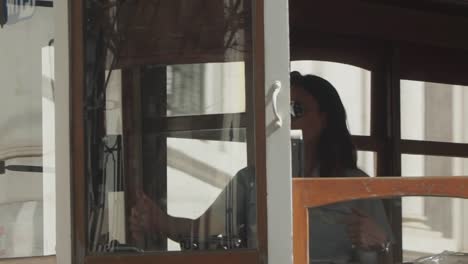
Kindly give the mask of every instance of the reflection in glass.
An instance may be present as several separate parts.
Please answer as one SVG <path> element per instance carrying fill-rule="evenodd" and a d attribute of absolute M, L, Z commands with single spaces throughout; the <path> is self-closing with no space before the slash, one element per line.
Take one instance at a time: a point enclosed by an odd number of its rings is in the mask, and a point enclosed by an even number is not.
<path fill-rule="evenodd" d="M 169 1 L 104 1 L 105 3 L 87 0 L 86 51 L 85 126 L 86 161 L 88 192 L 88 247 L 91 252 L 135 253 L 147 251 L 212 250 L 232 250 L 240 248 L 256 248 L 256 212 L 255 175 L 252 120 L 253 112 L 252 100 L 245 100 L 251 92 L 252 74 L 248 71 L 252 68 L 251 13 L 251 2 L 242 0 L 202 1 L 173 0 Z"/>
<path fill-rule="evenodd" d="M 351 134 L 356 135 L 370 135 L 370 93 L 371 75 L 370 71 L 350 65 L 332 62 L 320 61 L 293 61 L 291 64 L 291 71 L 300 71 L 303 75 L 312 74 L 323 78 L 330 82 L 337 90 L 342 100 L 346 110 L 349 127 Z"/>
<path fill-rule="evenodd" d="M 464 143 L 468 143 L 468 116 L 465 114 L 466 110 L 464 103 L 468 97 L 468 91 L 465 86 L 406 80 L 401 80 L 401 135 L 403 139 Z"/>
<path fill-rule="evenodd" d="M 178 65 L 172 65 L 167 68 L 167 116 L 193 115 L 227 113 L 238 113 L 245 112 L 245 75 L 243 62 L 232 62 L 230 63 L 212 63 L 200 64 Z"/>
<path fill-rule="evenodd" d="M 418 155 L 402 154 L 402 175 L 405 176 L 462 176 L 468 174 L 468 159 L 464 158 L 454 157 L 432 156 L 426 155 Z"/>
<path fill-rule="evenodd" d="M 309 253 L 310 263 L 362 263 L 371 264 L 383 263 L 383 256 L 390 253 L 390 244 L 395 242 L 394 236 L 390 227 L 391 226 L 384 208 L 383 201 L 378 199 L 363 199 L 333 204 L 309 209 Z"/>
<path fill-rule="evenodd" d="M 2 96 L 0 98 L 2 109 L 0 116 L 0 259 L 49 255 L 55 255 L 56 226 L 55 221 L 55 125 L 54 118 L 55 114 L 54 75 L 54 10 L 50 7 L 35 6 L 36 1 L 0 1 L 1 9 L 0 24 L 7 23 L 0 28 L 0 79 Z"/>
<path fill-rule="evenodd" d="M 383 264 L 398 263 L 399 250 L 402 250 L 403 263 L 410 263 L 421 257 L 439 254 L 445 251 L 468 253 L 465 212 L 468 208 L 466 199 L 442 197 L 404 197 L 400 199 L 365 199 L 348 201 L 309 209 L 309 237 L 310 263 L 362 263 Z M 401 225 L 401 230 L 394 229 Z M 401 212 L 402 218 L 397 217 Z M 400 233 L 402 244 L 400 244 Z"/>
<path fill-rule="evenodd" d="M 438 197 L 404 197 L 402 201 L 403 220 L 402 224 L 403 254 L 403 261 L 409 261 L 424 256 L 439 254 L 446 250 L 456 252 L 468 252 L 467 235 L 465 231 L 467 226 L 466 216 L 464 213 L 468 207 L 466 199 Z"/>

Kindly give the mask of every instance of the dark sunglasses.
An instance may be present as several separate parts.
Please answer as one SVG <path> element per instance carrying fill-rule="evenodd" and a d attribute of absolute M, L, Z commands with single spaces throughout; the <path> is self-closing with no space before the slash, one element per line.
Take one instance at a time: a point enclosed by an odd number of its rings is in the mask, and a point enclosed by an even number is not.
<path fill-rule="evenodd" d="M 290 109 L 291 119 L 296 119 L 302 117 L 304 114 L 304 106 L 300 103 L 295 101 L 291 101 L 290 104 Z"/>

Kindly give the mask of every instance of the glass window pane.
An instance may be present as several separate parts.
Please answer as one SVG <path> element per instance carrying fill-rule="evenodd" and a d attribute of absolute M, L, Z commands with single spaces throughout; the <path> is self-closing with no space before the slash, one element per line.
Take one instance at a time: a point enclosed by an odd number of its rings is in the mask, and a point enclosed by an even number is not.
<path fill-rule="evenodd" d="M 466 217 L 464 213 L 468 204 L 466 199 L 442 197 L 424 197 L 419 196 L 391 199 L 364 199 L 342 202 L 309 209 L 309 237 L 310 263 L 366 263 L 379 264 L 402 263 L 398 259 L 398 251 L 403 250 L 403 263 L 413 263 L 418 259 L 439 254 L 446 251 L 466 253 L 468 250 L 466 228 Z M 459 262 L 452 263 L 465 263 L 467 256 Z M 402 244 L 398 243 L 401 238 Z"/>
<path fill-rule="evenodd" d="M 309 253 L 310 263 L 372 263 L 370 264 L 384 263 L 381 258 L 389 244 L 396 243 L 395 235 L 391 227 L 392 226 L 384 206 L 384 201 L 379 199 L 362 199 L 332 204 L 320 207 L 310 208 L 308 212 L 309 216 Z"/>
<path fill-rule="evenodd" d="M 468 159 L 464 158 L 454 157 L 432 156 L 403 154 L 402 157 L 402 176 L 459 176 L 468 175 Z"/>
<path fill-rule="evenodd" d="M 464 103 L 468 97 L 468 91 L 465 86 L 406 80 L 401 80 L 401 135 L 403 139 L 464 143 L 468 143 L 468 121 L 467 108 Z"/>
<path fill-rule="evenodd" d="M 88 245 L 90 252 L 136 253 L 161 251 L 210 250 L 231 250 L 257 247 L 256 212 L 255 159 L 252 121 L 254 117 L 253 100 L 245 100 L 253 91 L 251 24 L 251 1 L 189 1 L 177 0 L 150 2 L 126 1 L 104 6 L 90 0 L 87 1 L 86 53 L 86 82 L 85 94 L 86 116 L 85 120 L 88 194 Z"/>
<path fill-rule="evenodd" d="M 370 135 L 370 116 L 371 72 L 367 70 L 350 65 L 332 62 L 320 61 L 293 61 L 291 64 L 291 71 L 298 71 L 302 74 L 312 74 L 323 78 L 330 82 L 337 90 L 345 107 L 347 114 L 348 124 L 351 134 L 356 135 Z"/>
<path fill-rule="evenodd" d="M 55 255 L 56 220 L 55 215 L 55 171 L 54 78 L 54 12 L 51 1 L 42 1 L 44 5 L 35 4 L 39 1 L 7 1 L 0 1 L 0 35 L 0 79 L 2 95 L 0 101 L 2 108 L 0 118 L 0 259 L 49 255 Z"/>
<path fill-rule="evenodd" d="M 468 237 L 465 231 L 467 219 L 464 213 L 468 205 L 468 201 L 464 199 L 440 197 L 403 197 L 402 202 L 403 219 L 402 224 L 403 258 L 404 261 L 411 261 L 425 256 L 439 254 L 444 251 L 461 252 L 468 252 L 468 246 L 466 242 Z M 465 257 L 460 263 L 465 263 L 468 259 L 468 257 Z"/>
<path fill-rule="evenodd" d="M 358 168 L 362 170 L 368 175 L 372 177 L 376 176 L 376 169 L 375 162 L 376 154 L 375 152 L 367 151 L 359 151 L 357 152 L 358 156 L 357 163 Z"/>
<path fill-rule="evenodd" d="M 210 208 L 223 207 L 223 209 L 217 210 L 205 217 L 199 227 L 204 229 L 203 239 L 199 236 L 186 238 L 192 240 L 197 240 L 202 248 L 214 249 L 221 246 L 218 235 L 225 233 L 230 228 L 238 227 L 236 216 L 225 213 L 225 206 L 235 209 L 236 205 L 243 202 L 239 192 L 234 191 L 239 183 L 254 184 L 253 177 L 246 179 L 250 175 L 238 173 L 247 167 L 246 142 L 239 142 L 215 140 L 201 140 L 192 138 L 189 132 L 172 134 L 167 140 L 168 152 L 167 160 L 168 168 L 168 189 L 167 210 L 170 215 L 192 219 L 197 219 Z M 238 236 L 234 235 L 232 243 L 247 243 Z M 168 250 L 178 250 L 181 245 L 177 244 L 173 248 L 169 247 Z M 249 219 L 251 227 L 256 219 Z M 204 153 L 200 153 L 199 149 L 205 149 Z M 231 191 L 230 198 L 225 194 Z M 246 239 L 255 240 L 254 236 Z M 231 227 L 226 223 L 233 222 Z M 245 130 L 239 132 L 244 134 Z M 210 130 L 205 133 L 209 135 Z M 240 232 L 233 230 L 236 234 Z"/>
<path fill-rule="evenodd" d="M 238 113 L 245 112 L 245 69 L 243 62 L 232 62 L 228 63 L 208 63 L 204 64 L 172 65 L 167 68 L 167 116 L 193 115 L 225 113 Z"/>

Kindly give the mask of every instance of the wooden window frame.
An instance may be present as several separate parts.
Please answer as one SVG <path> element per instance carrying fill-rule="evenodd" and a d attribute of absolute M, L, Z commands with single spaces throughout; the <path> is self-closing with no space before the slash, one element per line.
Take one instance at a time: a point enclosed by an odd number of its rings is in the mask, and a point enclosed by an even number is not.
<path fill-rule="evenodd" d="M 361 51 L 345 41 L 346 44 L 339 47 L 310 49 L 310 54 L 303 50 L 296 55 L 296 59 L 326 60 L 341 63 L 349 63 L 355 66 L 374 67 L 370 69 L 372 73 L 371 88 L 371 132 L 370 136 L 353 135 L 352 138 L 357 150 L 371 151 L 377 154 L 376 178 L 393 176 L 402 177 L 401 162 L 402 154 L 432 155 L 439 156 L 468 158 L 468 143 L 457 143 L 409 140 L 401 138 L 401 115 L 400 80 L 404 77 L 423 81 L 422 77 L 430 75 L 432 81 L 454 81 L 464 84 L 468 83 L 468 78 L 464 79 L 460 69 L 455 70 L 453 74 L 447 74 L 444 70 L 441 76 L 437 76 L 437 63 L 430 65 L 428 74 L 423 71 L 425 63 L 414 61 L 424 55 L 428 56 L 433 55 L 446 66 L 450 59 L 455 60 L 455 68 L 461 64 L 456 51 L 452 50 L 430 48 L 430 54 L 421 54 L 420 47 L 408 49 L 405 45 L 393 45 L 381 49 L 382 59 L 382 65 L 374 66 L 379 60 L 375 62 L 365 59 L 369 52 L 363 52 L 361 59 L 357 53 Z M 402 219 L 401 209 L 388 204 L 386 209 L 390 219 Z M 392 222 L 392 227 L 395 231 L 395 239 L 401 243 L 402 237 L 401 228 L 402 222 Z M 318 44 L 336 41 L 339 37 L 331 37 L 330 39 L 322 38 Z M 402 252 L 395 248 L 394 252 L 396 259 L 402 259 Z M 411 179 L 403 177 L 403 181 L 410 180 L 410 185 L 413 180 L 424 182 L 425 178 L 419 179 Z M 407 54 L 413 54 L 408 63 L 408 58 L 401 58 Z M 327 199 L 334 199 L 332 193 L 328 192 Z M 305 187 L 294 187 L 292 194 L 296 195 L 296 189 Z M 341 179 L 335 179 L 337 184 L 341 185 Z M 389 188 L 393 188 L 393 182 L 389 181 Z M 450 54 L 449 59 L 442 57 L 446 54 Z M 295 252 L 294 255 L 302 256 L 304 254 Z M 418 67 L 418 71 L 414 72 L 412 67 Z M 294 234 L 302 238 L 298 231 Z M 313 54 L 313 51 L 318 51 L 318 54 Z M 461 182 L 468 181 L 467 177 Z M 458 51 L 463 55 L 465 51 Z M 448 183 L 453 180 L 447 178 Z M 446 195 L 451 195 L 449 190 Z M 380 50 L 377 46 L 374 50 Z M 296 222 L 293 226 L 296 230 Z M 293 219 L 296 221 L 296 214 Z M 441 182 L 445 178 L 440 178 Z M 345 188 L 337 186 L 336 188 Z"/>
<path fill-rule="evenodd" d="M 435 177 L 413 178 L 390 177 L 380 178 L 339 178 L 307 179 L 301 178 L 293 179 L 293 212 L 294 264 L 305 264 L 309 263 L 309 250 L 308 243 L 309 239 L 308 226 L 308 208 L 316 207 L 334 203 L 352 200 L 361 199 L 397 198 L 405 196 L 432 196 L 462 198 L 468 198 L 468 177 Z"/>
<path fill-rule="evenodd" d="M 373 178 L 293 179 L 294 209 L 294 264 L 308 264 L 307 208 L 334 202 L 370 197 L 400 197 L 404 195 L 435 195 L 468 198 L 468 192 L 464 189 L 468 184 L 468 177 L 427 177 L 417 178 L 401 177 L 401 154 L 434 155 L 456 157 L 468 157 L 468 144 L 407 140 L 401 138 L 401 130 L 400 79 L 407 79 L 468 85 L 468 79 L 462 71 L 468 68 L 467 35 L 463 33 L 468 25 L 468 6 L 458 1 L 418 0 L 412 2 L 396 0 L 364 1 L 352 0 L 338 0 L 313 2 L 301 0 L 291 0 L 291 12 L 297 16 L 291 18 L 291 54 L 293 59 L 327 60 L 341 63 L 345 63 L 368 69 L 376 66 L 374 62 L 382 63 L 372 70 L 371 99 L 371 136 L 351 136 L 358 150 L 373 151 L 377 153 L 377 177 Z M 401 219 L 401 209 L 386 207 L 387 211 L 392 219 Z M 396 260 L 402 260 L 401 252 L 394 251 Z M 395 230 L 401 230 L 401 222 L 391 226 Z M 396 236 L 397 243 L 401 241 L 401 231 Z M 452 65 L 451 71 L 446 69 L 447 65 Z"/>
<path fill-rule="evenodd" d="M 115 254 L 89 254 L 87 243 L 86 175 L 85 166 L 86 154 L 84 140 L 85 136 L 84 111 L 85 64 L 84 27 L 85 23 L 84 16 L 84 0 L 71 1 L 70 37 L 71 61 L 71 139 L 72 147 L 71 151 L 72 165 L 72 211 L 73 226 L 72 235 L 72 255 L 73 263 L 115 263 L 119 264 L 134 263 L 182 263 L 196 262 L 201 263 L 267 263 L 267 254 L 266 183 L 266 165 L 265 110 L 264 93 L 265 81 L 264 76 L 265 72 L 264 35 L 264 0 L 257 0 L 252 2 L 253 18 L 253 69 L 249 69 L 253 74 L 253 82 L 250 97 L 246 100 L 255 100 L 255 109 L 246 109 L 250 112 L 255 114 L 254 118 L 248 119 L 241 113 L 242 124 L 254 128 L 254 132 L 251 141 L 256 143 L 252 148 L 255 154 L 254 158 L 257 178 L 257 221 L 258 245 L 257 249 L 225 251 L 156 252 L 139 255 Z M 186 129 L 184 122 L 188 117 L 171 117 L 164 120 L 164 127 L 171 131 L 176 131 Z M 205 125 L 211 120 L 219 120 L 224 115 L 212 115 L 214 116 L 196 117 Z"/>
<path fill-rule="evenodd" d="M 411 80 L 427 82 L 445 83 L 456 85 L 468 86 L 468 78 L 463 70 L 468 68 L 468 50 L 459 48 L 431 47 L 416 45 L 402 45 L 400 55 L 400 69 L 398 81 L 403 80 Z M 445 142 L 426 140 L 420 140 L 400 139 L 398 145 L 400 154 L 409 154 L 468 158 L 468 143 L 463 143 Z"/>

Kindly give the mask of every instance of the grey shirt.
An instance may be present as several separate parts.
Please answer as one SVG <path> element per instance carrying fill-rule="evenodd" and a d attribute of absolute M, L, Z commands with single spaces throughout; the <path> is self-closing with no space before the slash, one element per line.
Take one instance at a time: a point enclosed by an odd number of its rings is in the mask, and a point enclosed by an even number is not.
<path fill-rule="evenodd" d="M 373 263 L 377 264 L 378 258 L 378 252 L 374 251 L 366 251 L 353 247 L 347 233 L 346 218 L 352 215 L 352 209 L 354 208 L 364 213 L 373 219 L 386 233 L 389 239 L 392 237 L 390 228 L 381 199 L 363 199 L 343 202 L 309 209 L 309 249 L 310 263 L 349 263 L 353 261 L 352 263 Z M 350 170 L 346 171 L 344 176 L 349 177 L 357 177 L 368 176 L 364 172 L 358 169 Z"/>
<path fill-rule="evenodd" d="M 376 252 L 361 252 L 353 247 L 347 233 L 343 219 L 351 214 L 352 208 L 356 208 L 373 218 L 391 238 L 391 233 L 381 199 L 368 199 L 351 201 L 309 209 L 309 230 L 303 232 L 309 232 L 310 241 L 309 248 L 311 263 L 349 263 L 352 258 L 367 253 L 367 260 L 358 263 L 376 263 Z M 244 168 L 238 172 L 223 190 L 210 208 L 211 221 L 223 225 L 223 235 L 230 238 L 241 238 L 243 248 L 255 248 L 257 244 L 256 188 L 254 171 L 250 168 Z M 367 176 L 362 170 L 347 170 L 344 176 L 349 177 Z"/>

